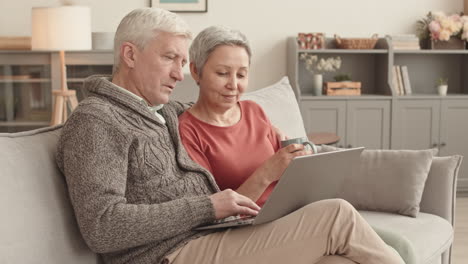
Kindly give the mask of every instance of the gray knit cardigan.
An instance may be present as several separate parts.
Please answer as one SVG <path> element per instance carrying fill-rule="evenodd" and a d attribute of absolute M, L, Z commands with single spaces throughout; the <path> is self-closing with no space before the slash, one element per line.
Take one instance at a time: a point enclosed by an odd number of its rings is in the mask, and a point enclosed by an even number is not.
<path fill-rule="evenodd" d="M 85 87 L 89 93 L 89 97 L 82 101 L 63 127 L 56 158 L 58 166 L 65 176 L 71 201 L 80 230 L 85 241 L 92 250 L 102 254 L 105 263 L 159 263 L 163 257 L 189 241 L 208 233 L 192 231 L 194 227 L 214 220 L 214 208 L 208 196 L 219 190 L 211 174 L 190 159 L 181 143 L 178 131 L 178 116 L 184 109 L 184 105 L 174 102 L 167 103 L 161 111 L 166 121 L 166 125 L 162 124 L 147 108 L 142 102 L 119 90 L 110 82 L 108 77 L 94 76 L 85 80 Z"/>

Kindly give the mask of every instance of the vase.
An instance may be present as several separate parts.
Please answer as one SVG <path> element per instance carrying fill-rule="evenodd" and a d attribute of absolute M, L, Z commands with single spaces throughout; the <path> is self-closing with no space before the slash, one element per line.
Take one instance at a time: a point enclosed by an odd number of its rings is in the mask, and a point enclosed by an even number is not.
<path fill-rule="evenodd" d="M 438 94 L 442 96 L 445 96 L 447 94 L 448 86 L 449 85 L 439 85 L 437 88 Z"/>
<path fill-rule="evenodd" d="M 443 49 L 461 50 L 465 49 L 465 41 L 460 39 L 461 38 L 453 37 L 449 37 L 451 38 L 447 41 L 435 40 L 429 39 L 429 48 L 438 50 Z"/>
<path fill-rule="evenodd" d="M 312 94 L 316 96 L 318 96 L 322 95 L 323 79 L 323 75 L 321 74 L 313 74 L 312 77 Z"/>

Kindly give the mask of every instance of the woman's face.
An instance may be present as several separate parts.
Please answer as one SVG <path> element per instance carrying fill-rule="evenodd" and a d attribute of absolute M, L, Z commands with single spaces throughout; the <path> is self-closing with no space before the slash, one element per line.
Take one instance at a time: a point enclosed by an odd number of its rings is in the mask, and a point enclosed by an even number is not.
<path fill-rule="evenodd" d="M 202 75 L 198 74 L 191 64 L 192 76 L 199 84 L 200 90 L 199 100 L 208 106 L 223 110 L 230 109 L 236 105 L 242 93 L 244 93 L 248 85 L 249 56 L 245 49 L 239 46 L 221 45 L 216 48 L 209 56 L 202 70 Z"/>

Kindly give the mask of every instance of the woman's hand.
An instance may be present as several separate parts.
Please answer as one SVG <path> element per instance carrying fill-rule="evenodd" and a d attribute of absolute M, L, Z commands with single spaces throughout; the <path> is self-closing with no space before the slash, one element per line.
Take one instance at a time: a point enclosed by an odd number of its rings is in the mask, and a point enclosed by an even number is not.
<path fill-rule="evenodd" d="M 259 177 L 266 182 L 264 182 L 267 186 L 273 182 L 279 180 L 279 179 L 293 158 L 300 156 L 313 154 L 312 152 L 305 149 L 303 144 L 291 144 L 279 150 L 271 157 L 262 164 L 254 173 L 254 177 Z"/>
<path fill-rule="evenodd" d="M 257 201 L 261 196 L 265 190 L 270 184 L 279 179 L 293 158 L 299 156 L 312 154 L 312 152 L 304 150 L 304 145 L 300 144 L 291 144 L 279 150 L 262 164 L 259 168 L 257 168 L 254 172 L 236 191 L 239 193 L 248 197 L 252 200 Z"/>
<path fill-rule="evenodd" d="M 257 204 L 247 197 L 240 194 L 230 189 L 227 189 L 209 196 L 213 205 L 215 212 L 215 218 L 220 219 L 235 215 L 257 215 L 260 208 Z"/>

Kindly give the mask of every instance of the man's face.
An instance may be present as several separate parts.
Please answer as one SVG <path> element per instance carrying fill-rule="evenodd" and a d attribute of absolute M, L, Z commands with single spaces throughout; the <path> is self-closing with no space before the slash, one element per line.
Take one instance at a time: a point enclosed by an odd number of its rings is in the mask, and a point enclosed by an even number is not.
<path fill-rule="evenodd" d="M 163 32 L 159 32 L 156 38 L 152 39 L 143 50 L 136 49 L 135 54 L 135 65 L 133 71 L 137 92 L 143 98 L 151 105 L 165 104 L 169 102 L 169 97 L 175 87 L 177 81 L 182 81 L 184 77 L 182 70 L 187 61 L 188 55 L 188 39 L 182 36 L 177 36 L 171 33 Z"/>

